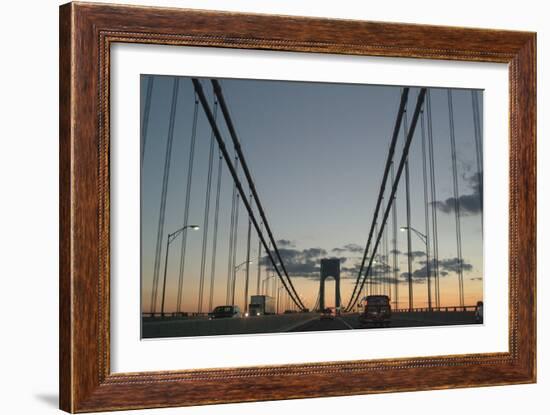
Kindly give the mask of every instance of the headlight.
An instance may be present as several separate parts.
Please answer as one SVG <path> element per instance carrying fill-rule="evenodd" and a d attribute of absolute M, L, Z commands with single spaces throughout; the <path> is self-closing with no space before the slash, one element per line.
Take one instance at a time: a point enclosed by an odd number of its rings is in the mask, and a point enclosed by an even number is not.
<path fill-rule="evenodd" d="M 247 311 L 245 314 L 245 317 L 248 317 L 249 315 L 249 314 Z"/>
<path fill-rule="evenodd" d="M 256 316 L 260 316 L 260 315 L 259 311 L 257 314 L 256 312 Z"/>

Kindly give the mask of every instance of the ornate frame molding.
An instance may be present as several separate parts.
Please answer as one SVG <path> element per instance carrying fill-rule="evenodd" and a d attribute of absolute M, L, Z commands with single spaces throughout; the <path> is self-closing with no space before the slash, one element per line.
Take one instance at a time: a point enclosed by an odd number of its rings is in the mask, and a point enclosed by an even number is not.
<path fill-rule="evenodd" d="M 69 412 L 81 412 L 326 396 L 525 383 L 536 380 L 536 294 L 536 37 L 535 33 L 340 20 L 81 3 L 70 3 L 60 7 L 60 408 Z M 509 352 L 415 358 L 336 362 L 238 368 L 114 374 L 110 373 L 109 292 L 110 253 L 109 240 L 109 89 L 110 45 L 115 42 L 236 48 L 508 63 L 510 76 L 510 294 Z M 368 381 L 377 375 L 377 382 Z"/>

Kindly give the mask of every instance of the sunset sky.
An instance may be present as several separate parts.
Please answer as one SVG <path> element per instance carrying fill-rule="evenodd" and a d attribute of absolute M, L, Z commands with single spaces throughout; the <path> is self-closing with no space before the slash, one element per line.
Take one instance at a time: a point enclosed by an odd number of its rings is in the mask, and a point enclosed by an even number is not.
<path fill-rule="evenodd" d="M 264 208 L 296 289 L 307 307 L 313 307 L 319 291 L 319 263 L 321 258 L 342 257 L 341 297 L 345 306 L 351 294 L 370 227 L 402 89 L 395 86 L 385 86 L 223 79 L 221 85 Z M 471 90 L 453 90 L 453 98 L 460 194 L 464 213 L 461 218 L 465 305 L 473 305 L 483 298 L 483 250 L 478 192 Z M 142 252 L 142 310 L 149 311 L 169 118 L 174 77 L 154 76 L 147 138 L 142 169 L 141 220 Z M 449 208 L 453 194 L 447 90 L 431 88 L 432 107 L 438 216 L 441 302 L 443 306 L 459 304 L 458 281 L 453 261 L 456 256 L 455 215 Z M 166 216 L 162 246 L 158 302 L 160 306 L 167 234 L 183 226 L 183 222 L 194 99 L 193 87 L 190 78 L 180 78 L 170 175 L 167 189 Z M 211 131 L 203 110 L 199 106 L 195 154 L 188 223 L 200 225 L 201 230 L 188 232 L 186 262 L 183 286 L 183 311 L 197 311 L 207 173 Z M 224 161 L 222 174 L 213 306 L 225 304 L 227 279 L 232 180 Z M 420 121 L 410 149 L 411 225 L 425 234 Z M 425 268 L 424 243 L 413 234 L 414 266 L 414 306 L 427 306 L 427 285 L 421 269 Z M 175 311 L 181 247 L 181 236 L 171 244 L 167 272 L 166 311 Z M 214 167 L 206 261 L 204 304 L 208 304 L 211 268 L 216 172 Z M 236 264 L 245 262 L 248 219 L 243 204 L 240 204 Z M 253 230 L 249 295 L 256 294 L 258 236 Z M 398 231 L 399 275 L 407 272 L 406 233 Z M 406 225 L 403 175 L 397 195 L 398 227 Z M 236 304 L 244 307 L 244 265 L 237 273 Z M 406 307 L 408 288 L 402 275 L 399 284 L 399 306 Z M 411 88 L 408 103 L 408 116 L 410 124 L 419 88 Z M 231 153 L 233 148 L 221 113 L 217 120 L 223 137 Z M 334 281 L 326 282 L 327 306 L 334 305 Z M 141 110 L 143 115 L 148 76 L 141 76 Z M 202 82 L 212 107 L 213 95 L 209 80 L 203 78 Z M 276 277 L 267 281 L 271 293 L 277 290 Z M 404 141 L 402 131 L 396 149 L 397 161 Z M 390 214 L 388 240 L 392 250 Z M 262 264 L 261 280 L 269 275 Z M 482 110 L 482 93 L 478 93 Z M 218 162 L 216 145 L 215 168 Z"/>

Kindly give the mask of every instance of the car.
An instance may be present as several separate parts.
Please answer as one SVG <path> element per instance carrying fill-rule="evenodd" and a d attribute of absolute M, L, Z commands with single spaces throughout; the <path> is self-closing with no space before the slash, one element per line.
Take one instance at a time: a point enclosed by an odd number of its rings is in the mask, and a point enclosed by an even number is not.
<path fill-rule="evenodd" d="M 320 317 L 320 320 L 333 320 L 334 318 L 334 314 L 332 309 L 330 308 L 325 308 L 322 313 Z"/>
<path fill-rule="evenodd" d="M 359 316 L 359 322 L 362 328 L 370 325 L 390 327 L 391 321 L 391 308 L 389 295 L 371 295 L 366 297 L 366 304 L 363 311 Z"/>
<path fill-rule="evenodd" d="M 210 320 L 216 319 L 227 318 L 241 318 L 242 314 L 239 307 L 234 305 L 224 305 L 215 307 L 213 311 L 207 315 Z"/>

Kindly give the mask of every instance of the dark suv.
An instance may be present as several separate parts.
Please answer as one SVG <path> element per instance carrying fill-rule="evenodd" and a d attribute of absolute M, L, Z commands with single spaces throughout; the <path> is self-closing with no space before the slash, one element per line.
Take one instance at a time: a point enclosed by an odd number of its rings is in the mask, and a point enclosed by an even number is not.
<path fill-rule="evenodd" d="M 230 318 L 238 318 L 243 317 L 239 307 L 230 305 L 225 305 L 223 306 L 217 306 L 212 312 L 208 314 L 209 319 Z"/>
<path fill-rule="evenodd" d="M 391 320 L 391 313 L 390 298 L 386 295 L 372 295 L 366 297 L 366 304 L 363 312 L 359 316 L 359 322 L 362 327 L 367 327 L 368 325 L 372 325 L 389 327 Z"/>

